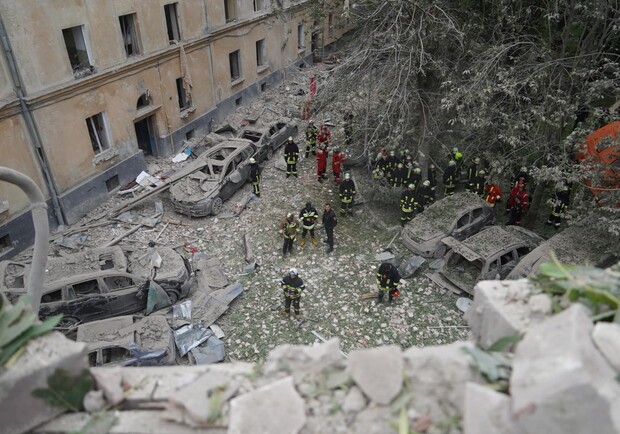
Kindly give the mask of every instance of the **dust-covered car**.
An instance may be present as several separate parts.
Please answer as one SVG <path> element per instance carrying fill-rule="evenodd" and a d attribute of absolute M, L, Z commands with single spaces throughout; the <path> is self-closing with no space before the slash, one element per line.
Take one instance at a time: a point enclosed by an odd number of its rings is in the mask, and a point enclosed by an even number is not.
<path fill-rule="evenodd" d="M 209 215 L 216 215 L 220 213 L 225 200 L 229 198 L 249 180 L 250 166 L 249 159 L 255 155 L 257 149 L 249 140 L 241 139 L 231 139 L 220 143 L 209 149 L 189 164 L 197 167 L 195 171 L 172 185 L 170 189 L 170 198 L 176 211 L 190 217 L 203 217 Z"/>
<path fill-rule="evenodd" d="M 555 235 L 537 247 L 520 261 L 507 277 L 509 279 L 517 279 L 527 277 L 537 272 L 542 264 L 546 262 L 552 262 L 552 252 L 560 263 L 567 265 L 588 265 L 605 268 L 614 264 L 620 256 L 620 240 L 608 232 L 583 223 L 569 227 Z"/>
<path fill-rule="evenodd" d="M 429 276 L 429 278 L 440 285 L 457 293 L 463 291 L 473 295 L 475 284 L 482 280 L 493 280 L 506 278 L 519 261 L 544 241 L 540 236 L 526 229 L 516 226 L 491 226 L 470 237 L 463 241 L 459 241 L 451 237 L 447 237 L 443 241 L 451 250 L 446 254 L 444 264 L 438 272 Z"/>
<path fill-rule="evenodd" d="M 246 128 L 241 132 L 239 137 L 253 142 L 257 149 L 257 155 L 256 159 L 259 163 L 267 159 L 272 159 L 274 154 L 287 140 L 289 136 L 296 136 L 298 132 L 297 125 L 281 121 L 268 126 L 269 127 Z"/>
<path fill-rule="evenodd" d="M 401 233 L 402 240 L 406 247 L 416 254 L 426 258 L 441 258 L 446 252 L 448 247 L 442 242 L 443 238 L 450 236 L 457 240 L 463 240 L 479 231 L 485 227 L 494 224 L 495 218 L 493 208 L 475 194 L 469 193 L 457 193 L 438 201 L 413 218 L 413 220 L 406 224 Z"/>
<path fill-rule="evenodd" d="M 173 333 L 165 317 L 160 315 L 154 315 L 147 317 L 142 317 L 127 315 L 83 324 L 77 327 L 77 341 L 83 342 L 87 344 L 88 357 L 90 366 L 147 366 L 170 365 L 175 364 L 175 346 Z"/>

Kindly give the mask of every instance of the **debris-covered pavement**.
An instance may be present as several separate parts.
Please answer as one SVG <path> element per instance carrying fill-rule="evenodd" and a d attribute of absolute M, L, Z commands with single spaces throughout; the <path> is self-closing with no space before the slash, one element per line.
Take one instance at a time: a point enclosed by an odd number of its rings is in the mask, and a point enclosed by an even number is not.
<path fill-rule="evenodd" d="M 355 349 L 391 344 L 404 348 L 447 343 L 467 337 L 468 329 L 456 304 L 457 295 L 442 291 L 426 277 L 431 260 L 418 265 L 419 269 L 401 283 L 399 297 L 392 303 L 376 304 L 376 299 L 362 299 L 363 295 L 376 290 L 377 255 L 386 252 L 397 263 L 410 261 L 414 255 L 401 244 L 397 195 L 380 196 L 364 167 L 353 168 L 352 175 L 358 190 L 353 216 L 341 217 L 335 231 L 335 248 L 333 253 L 327 254 L 322 225 L 317 225 L 318 246 L 308 242 L 302 249 L 297 238 L 292 255 L 282 258 L 282 240 L 278 233 L 278 222 L 289 212 L 297 215 L 308 201 L 322 213 L 323 205 L 329 201 L 339 211 L 338 187 L 331 178 L 322 184 L 317 181 L 315 157 L 304 159 L 306 123 L 297 117 L 306 97 L 297 90 L 308 87 L 309 76 L 321 71 L 306 68 L 279 86 L 265 92 L 261 100 L 240 108 L 223 122 L 239 130 L 258 115 L 257 127 L 283 121 L 297 125 L 299 132 L 295 138 L 300 148 L 299 178 L 288 178 L 274 163 L 283 156 L 281 148 L 272 159 L 262 162 L 261 198 L 247 201 L 253 187 L 249 182 L 224 203 L 220 215 L 192 219 L 175 212 L 166 189 L 129 209 L 121 205 L 136 199 L 130 195 L 117 195 L 82 219 L 78 224 L 57 233 L 50 244 L 50 256 L 61 256 L 86 248 L 118 243 L 123 249 L 141 254 L 151 245 L 161 245 L 174 249 L 191 262 L 199 251 L 203 260 L 219 260 L 230 284 L 238 282 L 245 290 L 221 312 L 217 322 L 223 333 L 220 337 L 226 346 L 226 360 L 258 361 L 264 359 L 270 350 L 281 344 L 310 344 L 317 341 L 316 333 L 326 338 L 339 338 L 345 354 Z M 306 286 L 301 302 L 302 319 L 285 319 L 279 315 L 283 300 L 280 280 L 292 266 L 297 269 Z M 164 180 L 193 160 L 174 157 L 178 160 L 147 158 L 147 172 L 152 178 Z M 153 216 L 153 201 L 163 202 L 163 215 L 152 228 L 143 222 Z M 208 144 L 209 140 L 202 138 L 187 142 L 182 154 L 190 156 L 195 148 Z M 198 283 L 189 296 L 197 310 L 199 296 L 205 297 L 198 275 Z M 123 221 L 113 218 L 119 209 L 132 214 L 136 219 Z M 341 114 L 334 113 L 334 136 L 338 137 Z M 329 118 L 331 114 L 318 114 L 314 119 L 320 122 Z M 157 187 L 131 193 L 136 197 Z M 173 329 L 189 323 L 176 320 Z"/>

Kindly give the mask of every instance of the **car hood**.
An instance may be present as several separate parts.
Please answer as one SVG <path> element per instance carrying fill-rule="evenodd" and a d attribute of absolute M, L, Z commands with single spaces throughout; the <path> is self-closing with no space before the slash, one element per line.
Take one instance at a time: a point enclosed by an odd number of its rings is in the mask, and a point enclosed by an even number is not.
<path fill-rule="evenodd" d="M 219 182 L 205 180 L 200 183 L 194 180 L 190 182 L 184 180 L 171 186 L 170 190 L 171 198 L 174 200 L 181 202 L 186 202 L 195 203 L 201 201 L 209 200 L 218 193 Z"/>
<path fill-rule="evenodd" d="M 424 214 L 420 214 L 413 219 L 410 223 L 408 223 L 405 229 L 405 233 L 411 238 L 420 242 L 428 241 L 437 238 L 444 237 L 449 234 L 449 229 L 442 226 L 439 226 L 434 222 L 428 219 Z"/>

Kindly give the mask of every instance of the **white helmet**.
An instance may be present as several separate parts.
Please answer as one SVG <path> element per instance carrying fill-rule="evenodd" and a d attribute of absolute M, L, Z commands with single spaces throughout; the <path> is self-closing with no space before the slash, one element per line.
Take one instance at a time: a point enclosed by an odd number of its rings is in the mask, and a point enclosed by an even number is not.
<path fill-rule="evenodd" d="M 459 151 L 458 147 L 454 147 L 452 150 L 453 154 L 454 153 L 460 152 Z"/>
<path fill-rule="evenodd" d="M 344 178 L 347 180 L 350 179 L 351 176 L 350 173 L 346 173 Z"/>
<path fill-rule="evenodd" d="M 419 174 L 421 173 L 421 169 L 420 167 L 416 167 L 413 169 L 414 173 Z"/>
<path fill-rule="evenodd" d="M 391 150 L 389 153 L 390 156 L 395 156 L 395 151 Z"/>
<path fill-rule="evenodd" d="M 308 122 L 311 124 L 315 123 L 314 122 L 313 119 L 310 119 Z"/>
<path fill-rule="evenodd" d="M 456 165 L 456 161 L 452 160 L 450 160 L 448 164 L 450 165 L 448 166 L 454 166 Z"/>
<path fill-rule="evenodd" d="M 298 275 L 296 268 L 292 268 L 290 269 L 288 274 L 291 275 Z"/>
<path fill-rule="evenodd" d="M 430 186 L 430 182 L 429 180 L 425 180 L 422 184 L 422 185 L 427 187 Z"/>
<path fill-rule="evenodd" d="M 486 175 L 486 172 L 484 170 L 480 170 L 479 173 L 480 176 L 482 176 Z"/>
<path fill-rule="evenodd" d="M 249 160 L 250 163 L 252 164 L 256 163 L 256 161 L 252 156 Z"/>
<path fill-rule="evenodd" d="M 478 157 L 474 158 L 474 162 L 475 164 L 479 164 L 480 163 L 480 159 L 481 158 Z"/>
<path fill-rule="evenodd" d="M 413 190 L 415 187 L 415 185 L 413 184 L 409 184 L 408 187 L 409 189 Z"/>
<path fill-rule="evenodd" d="M 293 217 L 293 213 L 289 212 L 287 215 L 287 218 L 289 218 Z"/>
<path fill-rule="evenodd" d="M 288 139 L 289 142 L 292 142 L 293 140 L 292 136 L 289 136 Z"/>
<path fill-rule="evenodd" d="M 527 173 L 527 167 L 523 166 L 520 168 L 520 172 Z"/>
<path fill-rule="evenodd" d="M 398 163 L 397 166 L 398 168 L 402 169 L 404 167 L 402 163 Z"/>

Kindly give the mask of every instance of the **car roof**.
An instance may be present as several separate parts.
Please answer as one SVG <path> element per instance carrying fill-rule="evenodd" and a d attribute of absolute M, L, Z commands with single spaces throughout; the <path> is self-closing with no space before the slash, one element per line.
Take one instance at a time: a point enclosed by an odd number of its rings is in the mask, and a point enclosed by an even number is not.
<path fill-rule="evenodd" d="M 46 282 L 46 287 L 43 292 L 45 294 L 58 289 L 63 286 L 68 285 L 74 282 L 116 276 L 122 276 L 131 278 L 140 281 L 146 280 L 137 275 L 125 272 L 120 272 L 116 270 L 103 270 L 103 271 L 87 273 L 83 273 L 55 281 L 51 282 Z"/>
<path fill-rule="evenodd" d="M 464 192 L 454 194 L 446 197 L 436 202 L 428 207 L 421 213 L 412 220 L 418 221 L 418 225 L 424 221 L 430 226 L 429 230 L 439 227 L 448 229 L 453 223 L 455 219 L 477 208 L 484 207 L 490 207 L 485 201 L 473 193 Z"/>
<path fill-rule="evenodd" d="M 93 351 L 102 348 L 113 346 L 122 346 L 127 347 L 132 344 L 138 345 L 143 352 L 168 347 L 171 331 L 165 317 L 161 315 L 153 315 L 146 317 L 127 315 L 87 323 L 78 326 L 77 335 L 77 341 L 87 342 L 88 351 Z"/>
<path fill-rule="evenodd" d="M 476 254 L 481 258 L 488 258 L 504 250 L 526 246 L 535 246 L 541 243 L 543 240 L 540 236 L 526 229 L 516 226 L 490 226 L 475 234 L 460 243 L 468 249 Z"/>

